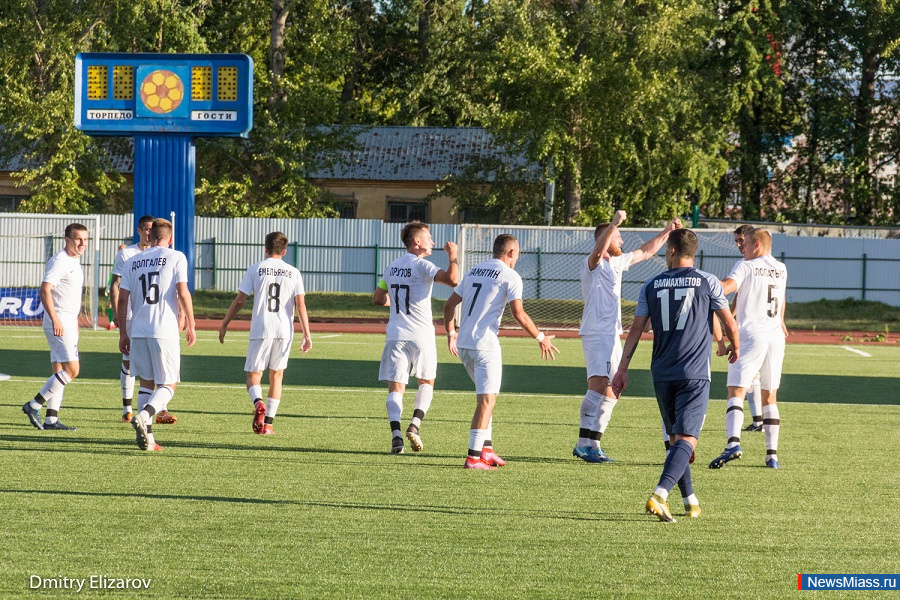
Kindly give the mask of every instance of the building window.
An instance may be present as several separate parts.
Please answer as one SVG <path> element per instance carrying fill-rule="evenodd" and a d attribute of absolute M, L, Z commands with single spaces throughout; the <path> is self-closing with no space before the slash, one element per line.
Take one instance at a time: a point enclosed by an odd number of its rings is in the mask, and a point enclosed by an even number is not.
<path fill-rule="evenodd" d="M 357 215 L 358 200 L 352 195 L 328 194 L 325 198 L 319 201 L 321 203 L 331 207 L 338 212 L 337 218 L 356 219 Z"/>
<path fill-rule="evenodd" d="M 28 197 L 26 196 L 0 195 L 0 212 L 15 212 L 23 200 L 24 200 Z"/>
<path fill-rule="evenodd" d="M 387 205 L 387 222 L 405 223 L 416 220 L 427 222 L 428 204 L 424 202 L 416 202 L 392 200 L 389 199 Z"/>

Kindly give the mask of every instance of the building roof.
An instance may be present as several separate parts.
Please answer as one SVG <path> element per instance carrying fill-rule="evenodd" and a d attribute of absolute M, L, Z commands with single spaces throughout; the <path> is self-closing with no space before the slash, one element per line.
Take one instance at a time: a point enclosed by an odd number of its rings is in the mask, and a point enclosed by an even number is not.
<path fill-rule="evenodd" d="M 114 142 L 111 138 L 103 138 L 95 140 L 105 157 L 109 171 L 125 174 L 133 173 L 133 138 L 129 137 L 125 140 L 118 139 Z M 22 147 L 15 153 L 10 155 L 0 147 L 0 172 L 14 172 L 40 166 L 43 162 L 40 158 L 28 157 L 28 150 Z M 0 135 L 0 146 L 4 141 L 2 135 Z"/>
<path fill-rule="evenodd" d="M 461 173 L 466 167 L 482 164 L 489 160 L 498 160 L 509 166 L 523 169 L 537 179 L 539 172 L 538 165 L 530 162 L 521 154 L 511 153 L 483 128 L 397 127 L 361 127 L 355 135 L 356 148 L 329 153 L 325 162 L 332 162 L 331 166 L 315 169 L 310 174 L 311 179 L 348 180 L 406 181 L 441 181 L 449 175 Z M 493 176 L 488 172 L 487 181 L 493 180 Z"/>

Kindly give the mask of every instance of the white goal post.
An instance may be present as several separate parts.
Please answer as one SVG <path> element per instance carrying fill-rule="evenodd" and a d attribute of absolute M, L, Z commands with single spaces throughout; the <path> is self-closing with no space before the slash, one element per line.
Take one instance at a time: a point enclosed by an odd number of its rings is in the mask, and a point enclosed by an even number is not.
<path fill-rule="evenodd" d="M 580 325 L 583 307 L 580 279 L 581 264 L 594 245 L 593 227 L 544 227 L 464 224 L 460 233 L 460 270 L 464 277 L 467 269 L 491 257 L 493 241 L 499 234 L 510 233 L 518 239 L 520 246 L 520 256 L 515 268 L 523 280 L 523 302 L 525 309 L 539 327 L 554 330 L 577 330 Z M 731 230 L 713 230 L 695 229 L 699 242 L 699 251 L 694 263 L 698 268 L 723 278 L 741 257 L 737 251 Z M 666 269 L 663 247 L 658 255 L 635 265 L 623 274 L 622 293 L 622 326 L 627 330 L 632 322 L 638 294 L 644 282 Z M 661 229 L 644 229 L 620 228 L 624 241 L 623 252 L 633 251 L 658 234 Z M 502 327 L 518 327 L 507 308 L 502 321 Z"/>
<path fill-rule="evenodd" d="M 57 252 L 64 248 L 65 227 L 72 223 L 81 223 L 88 228 L 88 246 L 81 259 L 84 276 L 84 285 L 79 326 L 98 328 L 100 277 L 100 217 L 95 215 L 37 215 L 17 213 L 5 213 L 0 218 L 0 325 L 40 325 L 44 309 L 40 302 L 39 291 L 47 262 Z"/>

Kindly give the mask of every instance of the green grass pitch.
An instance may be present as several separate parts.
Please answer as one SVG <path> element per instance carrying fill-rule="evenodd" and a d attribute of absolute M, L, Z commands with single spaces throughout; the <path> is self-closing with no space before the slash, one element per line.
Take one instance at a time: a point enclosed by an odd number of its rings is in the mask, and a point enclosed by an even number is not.
<path fill-rule="evenodd" d="M 79 596 L 178 598 L 556 598 L 611 597 L 767 598 L 796 594 L 797 573 L 899 573 L 897 487 L 900 470 L 900 349 L 886 346 L 859 347 L 872 355 L 866 358 L 836 346 L 788 345 L 781 399 L 780 471 L 765 470 L 763 434 L 743 434 L 744 458 L 714 472 L 705 467 L 724 445 L 724 361 L 714 358 L 713 400 L 692 473 L 703 517 L 664 525 L 642 511 L 660 473 L 663 456 L 658 413 L 649 382 L 649 342 L 641 342 L 631 376 L 632 386 L 620 402 L 602 444 L 616 463 L 592 466 L 571 457 L 584 381 L 583 360 L 578 339 L 557 340 L 562 353 L 556 363 L 542 363 L 533 340 L 504 338 L 504 387 L 495 412 L 494 443 L 510 464 L 497 472 L 473 472 L 462 469 L 474 399 L 472 382 L 439 340 L 440 364 L 434 402 L 422 429 L 425 453 L 391 456 L 384 404 L 386 388 L 376 380 L 382 336 L 317 334 L 311 354 L 291 361 L 274 437 L 255 436 L 250 429 L 250 404 L 242 383 L 246 334 L 230 333 L 222 346 L 213 332 L 200 332 L 196 346 L 183 349 L 182 380 L 170 408 L 179 418 L 177 425 L 154 428 L 163 453 L 138 452 L 131 427 L 120 423 L 117 333 L 82 331 L 82 374 L 67 390 L 60 418 L 76 432 L 41 432 L 30 427 L 20 409 L 49 375 L 49 353 L 41 329 L 5 327 L 0 332 L 0 370 L 13 376 L 0 384 L 0 540 L 0 597 L 56 597 L 73 591 L 29 589 L 31 578 L 151 578 L 150 591 L 85 589 Z M 403 426 L 411 415 L 413 393 L 407 392 Z M 682 514 L 677 490 L 673 492 L 675 518 Z"/>

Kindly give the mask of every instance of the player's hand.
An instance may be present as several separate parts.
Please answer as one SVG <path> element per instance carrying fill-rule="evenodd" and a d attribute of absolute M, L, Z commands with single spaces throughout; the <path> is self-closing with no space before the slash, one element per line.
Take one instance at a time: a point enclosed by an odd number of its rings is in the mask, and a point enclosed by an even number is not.
<path fill-rule="evenodd" d="M 717 344 L 717 348 L 716 355 L 720 357 L 728 354 L 728 348 L 723 340 L 719 340 Z"/>
<path fill-rule="evenodd" d="M 447 241 L 444 246 L 444 251 L 447 253 L 450 260 L 453 260 L 457 258 L 458 247 L 456 243 Z"/>
<path fill-rule="evenodd" d="M 303 354 L 307 353 L 311 350 L 312 346 L 312 341 L 310 335 L 305 335 L 301 346 L 301 350 Z"/>
<path fill-rule="evenodd" d="M 541 342 L 539 342 L 541 350 L 542 359 L 546 360 L 548 358 L 555 360 L 554 352 L 558 354 L 561 351 L 552 344 L 552 339 L 555 338 L 555 335 L 545 335 Z"/>
<path fill-rule="evenodd" d="M 52 324 L 54 336 L 61 337 L 64 335 L 64 328 L 61 322 L 57 319 L 52 321 Z"/>
<path fill-rule="evenodd" d="M 729 354 L 728 358 L 728 362 L 732 364 L 736 362 L 739 356 L 739 350 L 731 343 L 727 348 L 728 354 Z"/>
<path fill-rule="evenodd" d="M 784 323 L 782 323 L 782 330 L 785 337 L 787 337 L 789 336 L 789 332 Z"/>
<path fill-rule="evenodd" d="M 188 347 L 192 347 L 196 341 L 196 335 L 195 331 L 193 327 L 188 327 L 186 330 L 186 338 L 188 343 Z"/>
<path fill-rule="evenodd" d="M 119 348 L 121 353 L 126 355 L 130 355 L 130 339 L 125 332 L 123 327 L 120 331 L 120 335 Z"/>
<path fill-rule="evenodd" d="M 225 339 L 227 330 L 227 328 L 224 324 L 220 326 L 219 333 L 219 340 L 221 344 L 224 344 Z"/>
<path fill-rule="evenodd" d="M 610 384 L 617 399 L 620 395 L 627 387 L 628 380 L 627 371 L 617 370 Z"/>
<path fill-rule="evenodd" d="M 681 221 L 678 217 L 675 218 L 670 221 L 668 228 L 671 231 L 678 229 L 683 228 L 683 225 Z"/>
<path fill-rule="evenodd" d="M 450 352 L 453 356 L 459 356 L 457 345 L 457 341 L 458 333 L 454 331 L 448 333 L 448 348 Z"/>
<path fill-rule="evenodd" d="M 611 225 L 618 226 L 625 222 L 627 216 L 626 211 L 622 210 L 617 210 L 611 222 Z"/>

